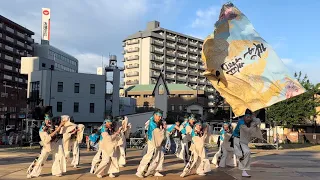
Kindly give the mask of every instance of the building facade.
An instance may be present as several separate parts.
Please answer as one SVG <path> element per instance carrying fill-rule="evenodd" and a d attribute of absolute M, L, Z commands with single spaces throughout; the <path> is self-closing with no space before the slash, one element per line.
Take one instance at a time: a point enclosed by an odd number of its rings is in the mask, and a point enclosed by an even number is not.
<path fill-rule="evenodd" d="M 32 38 L 33 32 L 18 24 L 0 15 L 0 82 L 0 89 L 1 93 L 0 100 L 0 119 L 6 119 L 6 121 L 0 121 L 3 124 L 16 124 L 18 118 L 19 119 L 20 112 L 25 112 L 27 105 L 26 97 L 27 93 L 27 76 L 20 74 L 21 62 L 21 57 L 29 57 L 33 56 L 33 49 L 34 39 Z"/>
<path fill-rule="evenodd" d="M 29 74 L 30 85 L 28 89 L 28 98 L 38 99 L 39 98 L 43 99 L 43 106 L 52 106 L 52 112 L 54 116 L 67 115 L 73 116 L 76 122 L 85 123 L 102 122 L 104 117 L 105 110 L 105 77 L 101 75 L 77 73 L 66 72 L 46 70 L 39 71 L 34 71 Z"/>
<path fill-rule="evenodd" d="M 42 59 L 53 60 L 54 62 L 54 69 L 59 71 L 76 72 L 77 74 L 78 70 L 78 60 L 74 57 L 55 47 L 48 44 L 34 44 L 34 56 L 35 56 L 39 57 L 40 61 Z"/>

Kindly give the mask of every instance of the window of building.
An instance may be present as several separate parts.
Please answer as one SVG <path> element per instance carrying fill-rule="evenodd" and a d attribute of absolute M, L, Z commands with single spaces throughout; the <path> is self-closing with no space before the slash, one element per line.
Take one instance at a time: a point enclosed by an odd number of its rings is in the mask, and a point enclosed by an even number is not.
<path fill-rule="evenodd" d="M 57 112 L 62 112 L 62 102 L 57 102 Z"/>
<path fill-rule="evenodd" d="M 163 85 L 160 84 L 158 88 L 159 95 L 163 95 L 164 93 L 164 89 Z"/>
<path fill-rule="evenodd" d="M 74 112 L 79 112 L 79 102 L 74 102 Z"/>
<path fill-rule="evenodd" d="M 57 92 L 58 91 L 59 92 L 63 92 L 63 82 L 58 82 Z"/>
<path fill-rule="evenodd" d="M 90 84 L 90 94 L 95 94 L 95 84 Z"/>
<path fill-rule="evenodd" d="M 172 111 L 176 110 L 175 109 L 175 105 L 172 105 L 171 108 Z"/>
<path fill-rule="evenodd" d="M 94 113 L 94 103 L 90 103 L 90 113 Z"/>
<path fill-rule="evenodd" d="M 46 64 L 44 63 L 42 63 L 42 67 L 46 67 Z"/>
<path fill-rule="evenodd" d="M 79 93 L 80 89 L 80 84 L 79 83 L 75 83 L 74 86 L 74 93 Z"/>
<path fill-rule="evenodd" d="M 4 65 L 4 69 L 11 70 L 13 69 L 12 66 L 6 65 Z"/>
<path fill-rule="evenodd" d="M 181 105 L 179 105 L 179 110 L 182 111 L 183 110 L 183 106 Z"/>

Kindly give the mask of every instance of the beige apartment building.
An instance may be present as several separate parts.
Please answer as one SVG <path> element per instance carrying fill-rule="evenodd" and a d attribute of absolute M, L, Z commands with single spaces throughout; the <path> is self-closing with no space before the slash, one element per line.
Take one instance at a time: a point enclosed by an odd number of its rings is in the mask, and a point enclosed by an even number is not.
<path fill-rule="evenodd" d="M 155 84 L 160 72 L 162 71 L 165 77 L 166 83 L 171 84 L 184 84 L 192 88 L 209 92 L 213 92 L 214 91 L 213 87 L 203 74 L 205 70 L 201 58 L 201 53 L 203 40 L 176 32 L 166 29 L 160 27 L 160 23 L 156 21 L 148 22 L 146 29 L 144 31 L 140 31 L 126 38 L 123 42 L 124 52 L 123 50 L 124 58 L 123 60 L 125 68 L 124 73 L 124 88 L 127 88 L 131 86 L 140 84 L 144 85 L 151 84 Z"/>

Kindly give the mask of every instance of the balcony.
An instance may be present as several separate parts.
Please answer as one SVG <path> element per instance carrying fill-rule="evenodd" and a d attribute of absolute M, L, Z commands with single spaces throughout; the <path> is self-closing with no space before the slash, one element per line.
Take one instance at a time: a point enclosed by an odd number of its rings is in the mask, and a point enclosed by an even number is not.
<path fill-rule="evenodd" d="M 154 45 L 164 46 L 164 42 L 159 40 L 152 39 L 151 43 Z"/>
<path fill-rule="evenodd" d="M 187 62 L 183 61 L 177 61 L 177 64 L 183 66 L 187 66 Z"/>
<path fill-rule="evenodd" d="M 33 50 L 32 46 L 27 45 L 27 49 L 32 51 Z"/>
<path fill-rule="evenodd" d="M 160 62 L 163 63 L 164 59 L 164 57 L 163 56 L 159 56 L 152 54 L 151 56 L 151 60 L 154 61 Z"/>
<path fill-rule="evenodd" d="M 169 48 L 175 49 L 176 45 L 177 44 L 171 43 L 166 43 L 166 47 L 170 47 Z"/>
<path fill-rule="evenodd" d="M 157 82 L 157 80 L 153 78 L 151 78 L 151 84 L 156 84 Z M 157 78 L 159 76 L 158 74 Z"/>
<path fill-rule="evenodd" d="M 204 84 L 205 86 L 206 82 L 206 79 L 200 79 L 199 82 L 200 84 Z"/>
<path fill-rule="evenodd" d="M 173 66 L 169 67 L 171 66 L 166 66 L 166 70 L 168 71 L 175 72 L 175 67 Z"/>
<path fill-rule="evenodd" d="M 9 51 L 13 52 L 13 48 L 9 46 L 5 45 L 5 49 Z"/>
<path fill-rule="evenodd" d="M 152 71 L 151 76 L 154 77 L 159 77 L 160 75 L 160 73 L 155 71 Z"/>
<path fill-rule="evenodd" d="M 154 53 L 161 54 L 161 56 L 164 52 L 164 49 L 162 48 L 158 48 L 154 46 L 151 47 L 151 52 Z"/>
<path fill-rule="evenodd" d="M 198 50 L 197 49 L 189 48 L 189 52 L 197 55 L 198 54 Z"/>
<path fill-rule="evenodd" d="M 176 52 L 174 51 L 167 51 L 166 54 L 170 56 L 175 57 L 176 56 Z"/>
<path fill-rule="evenodd" d="M 134 81 L 129 80 L 127 82 L 126 80 L 126 85 L 134 85 L 139 84 L 139 80 L 132 80 Z"/>
<path fill-rule="evenodd" d="M 157 65 L 153 63 L 152 62 L 151 68 L 155 69 L 162 70 L 162 65 Z"/>
<path fill-rule="evenodd" d="M 185 54 L 177 53 L 177 57 L 185 59 L 187 59 L 187 54 Z"/>
<path fill-rule="evenodd" d="M 197 79 L 195 78 L 189 78 L 189 81 L 195 83 L 197 82 Z"/>
<path fill-rule="evenodd" d="M 180 80 L 184 81 L 188 78 L 185 76 L 177 76 L 177 79 Z"/>
<path fill-rule="evenodd" d="M 205 90 L 205 86 L 199 86 L 199 90 Z"/>
<path fill-rule="evenodd" d="M 14 41 L 14 39 L 8 36 L 7 36 L 4 38 L 8 41 L 13 43 Z"/>
<path fill-rule="evenodd" d="M 189 45 L 196 47 L 198 46 L 198 43 L 193 41 L 189 41 Z"/>
<path fill-rule="evenodd" d="M 214 96 L 213 95 L 209 95 L 208 98 L 209 99 L 214 99 Z"/>
<path fill-rule="evenodd" d="M 32 37 L 27 36 L 27 41 L 31 42 L 32 43 L 35 41 L 31 38 Z"/>
<path fill-rule="evenodd" d="M 189 55 L 189 60 L 196 61 L 198 61 L 198 57 L 196 56 Z"/>
<path fill-rule="evenodd" d="M 189 74 L 194 76 L 198 76 L 200 74 L 196 71 L 189 70 Z"/>
<path fill-rule="evenodd" d="M 176 37 L 172 35 L 166 35 L 166 38 L 173 41 L 176 41 Z"/>
<path fill-rule="evenodd" d="M 200 69 L 204 70 L 205 68 L 205 66 L 203 65 L 199 65 L 199 69 Z"/>
<path fill-rule="evenodd" d="M 134 64 L 132 65 L 128 65 L 127 64 L 126 69 L 130 69 L 139 68 L 139 64 Z"/>
<path fill-rule="evenodd" d="M 188 43 L 187 39 L 178 38 L 178 40 L 176 40 L 180 43 L 184 44 L 188 44 Z"/>
<path fill-rule="evenodd" d="M 169 79 L 175 79 L 175 75 L 170 75 L 166 74 L 166 78 Z"/>
<path fill-rule="evenodd" d="M 122 47 L 125 47 L 126 45 L 126 43 L 124 41 L 122 44 Z"/>
<path fill-rule="evenodd" d="M 126 73 L 126 77 L 130 77 L 139 76 L 139 72 L 135 71 L 135 72 Z"/>
<path fill-rule="evenodd" d="M 187 51 L 187 47 L 185 46 L 178 46 L 178 50 L 185 51 L 186 52 Z"/>
<path fill-rule="evenodd" d="M 32 57 L 32 55 L 31 54 L 27 54 L 27 57 Z"/>
<path fill-rule="evenodd" d="M 199 47 L 202 49 L 203 46 L 202 42 L 200 45 L 199 43 Z"/>
<path fill-rule="evenodd" d="M 5 29 L 9 32 L 14 33 L 14 29 L 13 29 L 9 27 L 7 25 Z"/>
<path fill-rule="evenodd" d="M 125 55 L 126 53 L 125 49 L 124 51 L 123 49 L 122 54 Z"/>
<path fill-rule="evenodd" d="M 139 48 L 137 47 L 133 48 L 130 48 L 126 50 L 127 53 L 138 52 L 139 52 Z"/>
<path fill-rule="evenodd" d="M 206 72 L 200 71 L 199 72 L 200 76 L 204 76 L 204 73 Z"/>
<path fill-rule="evenodd" d="M 175 64 L 175 59 L 171 59 L 167 58 L 166 61 L 167 63 L 171 64 Z"/>
<path fill-rule="evenodd" d="M 212 107 L 216 105 L 212 102 L 209 102 L 208 105 L 210 107 Z"/>
<path fill-rule="evenodd" d="M 4 57 L 6 60 L 13 61 L 13 57 L 6 55 Z"/>
<path fill-rule="evenodd" d="M 189 63 L 189 67 L 192 67 L 197 68 L 197 63 Z"/>
<path fill-rule="evenodd" d="M 139 60 L 139 56 L 137 55 L 133 55 L 135 56 L 131 56 L 124 58 L 127 60 L 125 61 Z"/>
<path fill-rule="evenodd" d="M 179 68 L 178 67 L 177 72 L 187 74 L 187 69 L 183 69 Z"/>
<path fill-rule="evenodd" d="M 139 39 L 131 39 L 133 40 L 128 40 L 127 42 L 127 46 L 128 45 L 138 44 L 140 42 Z"/>
<path fill-rule="evenodd" d="M 25 44 L 19 41 L 17 41 L 17 44 L 22 47 L 25 47 Z"/>
<path fill-rule="evenodd" d="M 19 32 L 17 32 L 17 35 L 22 38 L 25 38 L 25 35 Z"/>
<path fill-rule="evenodd" d="M 210 87 L 209 89 L 208 87 L 208 92 L 214 92 L 214 89 Z"/>

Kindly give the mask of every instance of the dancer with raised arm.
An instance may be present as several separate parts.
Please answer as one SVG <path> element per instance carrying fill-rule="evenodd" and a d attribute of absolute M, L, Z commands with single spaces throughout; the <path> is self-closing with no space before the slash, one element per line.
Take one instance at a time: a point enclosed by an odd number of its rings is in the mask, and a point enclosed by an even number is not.
<path fill-rule="evenodd" d="M 117 148 L 118 158 L 119 167 L 124 167 L 126 164 L 126 141 L 129 137 L 129 136 L 131 129 L 131 125 L 128 121 L 128 119 L 125 115 L 123 119 L 123 117 L 119 117 L 120 119 L 119 124 L 120 122 L 119 126 L 122 127 L 120 134 L 120 136 L 118 146 Z"/>
<path fill-rule="evenodd" d="M 235 129 L 233 132 L 232 137 L 233 135 L 233 140 L 234 152 L 237 157 L 239 161 L 239 169 L 242 170 L 242 177 L 252 177 L 246 172 L 251 169 L 250 168 L 251 151 L 248 145 L 251 139 L 251 137 L 256 137 L 262 139 L 262 134 L 260 129 L 260 125 L 261 123 L 260 119 L 254 117 L 252 111 L 248 109 L 246 109 L 244 117 L 239 118 L 239 120 Z"/>
<path fill-rule="evenodd" d="M 191 156 L 180 177 L 185 177 L 185 176 L 190 174 L 193 168 L 196 169 L 196 174 L 201 176 L 205 176 L 207 174 L 204 174 L 211 171 L 210 163 L 208 159 L 204 144 L 207 137 L 208 132 L 208 126 L 206 127 L 199 122 L 197 123 L 196 123 L 191 133 L 192 141 L 190 149 L 191 151 Z"/>
<path fill-rule="evenodd" d="M 162 177 L 163 175 L 159 172 L 163 170 L 164 154 L 162 150 L 162 143 L 164 139 L 164 135 L 166 128 L 166 126 L 162 124 L 161 118 L 162 120 L 163 112 L 159 109 L 157 109 L 149 120 L 149 124 L 147 134 L 147 152 L 143 157 L 137 170 L 136 176 L 142 178 L 145 176 L 153 175 L 158 177 Z"/>
<path fill-rule="evenodd" d="M 180 131 L 182 135 L 182 139 L 181 142 L 182 146 L 181 151 L 178 156 L 179 158 L 184 160 L 184 162 L 185 166 L 188 162 L 190 158 L 191 152 L 189 149 L 190 149 L 192 139 L 191 135 L 194 124 L 196 120 L 194 115 L 193 114 L 189 116 L 191 117 L 186 117 L 185 115 L 185 119 L 184 124 L 183 122 L 181 127 L 180 125 Z"/>
<path fill-rule="evenodd" d="M 66 172 L 66 163 L 64 153 L 62 146 L 62 137 L 59 133 L 65 122 L 57 120 L 55 123 L 52 123 L 52 117 L 48 115 L 45 115 L 45 119 L 41 126 L 39 130 L 39 135 L 41 140 L 41 144 L 43 144 L 43 148 L 42 148 L 40 156 L 32 162 L 27 171 L 27 178 L 30 178 L 37 177 L 40 175 L 42 168 L 46 161 L 50 153 L 52 153 L 53 159 L 53 163 L 51 171 L 53 176 L 62 176 L 62 173 Z"/>

